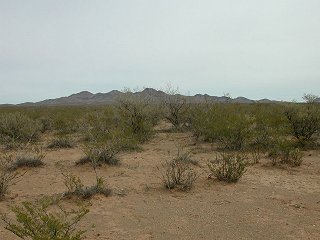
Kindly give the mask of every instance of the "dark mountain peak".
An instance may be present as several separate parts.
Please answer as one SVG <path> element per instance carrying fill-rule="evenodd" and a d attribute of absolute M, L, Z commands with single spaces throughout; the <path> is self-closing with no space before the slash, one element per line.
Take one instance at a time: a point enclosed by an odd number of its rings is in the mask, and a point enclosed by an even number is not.
<path fill-rule="evenodd" d="M 75 97 L 83 99 L 91 98 L 94 94 L 88 91 L 81 91 L 81 92 L 74 94 L 73 94 L 68 97 Z"/>
<path fill-rule="evenodd" d="M 252 103 L 256 102 L 253 100 L 247 99 L 249 98 L 241 97 L 241 96 L 234 99 L 232 99 L 233 102 L 242 103 Z"/>
<path fill-rule="evenodd" d="M 142 91 L 140 92 L 143 94 L 147 94 L 154 97 L 161 97 L 167 94 L 162 91 L 151 88 L 146 88 Z"/>

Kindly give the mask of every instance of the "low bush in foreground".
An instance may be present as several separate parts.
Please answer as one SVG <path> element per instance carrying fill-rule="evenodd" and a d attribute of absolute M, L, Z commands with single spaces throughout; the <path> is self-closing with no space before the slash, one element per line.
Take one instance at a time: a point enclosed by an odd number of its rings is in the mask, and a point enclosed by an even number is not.
<path fill-rule="evenodd" d="M 218 180 L 223 181 L 230 183 L 234 182 L 238 182 L 238 181 L 246 171 L 248 164 L 246 156 L 240 153 L 222 153 L 219 158 L 218 156 L 217 156 L 215 161 L 212 161 L 208 163 L 209 170 L 211 171 L 211 175 L 212 175 L 218 179 Z"/>
<path fill-rule="evenodd" d="M 76 210 L 67 211 L 61 205 L 56 209 L 49 209 L 51 202 L 45 200 L 37 202 L 24 202 L 19 206 L 12 207 L 12 211 L 15 215 L 15 220 L 13 221 L 6 216 L 2 214 L 2 220 L 5 224 L 5 229 L 11 232 L 21 239 L 46 240 L 79 240 L 84 239 L 84 234 L 86 231 L 77 230 L 76 226 L 81 219 L 90 211 L 82 206 Z"/>
<path fill-rule="evenodd" d="M 161 177 L 164 184 L 167 189 L 172 189 L 177 188 L 183 191 L 187 191 L 191 189 L 193 186 L 198 176 L 198 175 L 195 171 L 193 166 L 195 162 L 191 160 L 189 155 L 183 154 L 169 161 L 166 161 L 162 166 L 163 169 L 161 173 Z"/>

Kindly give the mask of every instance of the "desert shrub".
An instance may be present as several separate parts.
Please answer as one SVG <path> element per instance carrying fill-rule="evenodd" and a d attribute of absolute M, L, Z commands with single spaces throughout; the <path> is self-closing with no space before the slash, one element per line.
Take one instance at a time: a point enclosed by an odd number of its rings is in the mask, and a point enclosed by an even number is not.
<path fill-rule="evenodd" d="M 51 148 L 73 148 L 74 145 L 73 144 L 68 137 L 58 137 L 54 139 L 48 144 L 48 146 L 46 147 Z"/>
<path fill-rule="evenodd" d="M 102 110 L 90 112 L 85 115 L 83 119 L 79 120 L 79 127 L 80 131 L 84 138 L 84 140 L 88 142 L 93 141 L 103 141 L 109 138 L 112 131 L 118 127 L 119 121 L 116 116 L 114 111 L 113 108 L 107 108 L 104 110 Z"/>
<path fill-rule="evenodd" d="M 80 207 L 75 210 L 68 211 L 61 206 L 54 210 L 49 209 L 51 202 L 46 200 L 35 202 L 24 202 L 19 206 L 12 207 L 12 211 L 15 215 L 15 219 L 14 221 L 2 214 L 2 220 L 5 224 L 5 229 L 11 232 L 21 239 L 46 240 L 79 240 L 84 239 L 84 234 L 86 231 L 76 229 L 76 225 L 89 211 L 86 207 Z"/>
<path fill-rule="evenodd" d="M 51 118 L 46 116 L 43 116 L 39 118 L 39 121 L 41 125 L 41 128 L 40 129 L 42 133 L 44 133 L 48 131 L 51 131 L 53 128 L 53 122 Z"/>
<path fill-rule="evenodd" d="M 75 164 L 80 165 L 87 163 L 94 163 L 98 165 L 104 164 L 111 165 L 118 165 L 120 162 L 118 158 L 117 159 L 117 155 L 120 151 L 120 146 L 115 142 L 109 142 L 105 143 L 89 143 L 84 146 L 83 150 L 86 156 L 82 158 Z"/>
<path fill-rule="evenodd" d="M 177 157 L 169 161 L 166 161 L 162 166 L 161 178 L 166 188 L 171 189 L 177 188 L 183 191 L 187 191 L 191 189 L 193 186 L 198 176 L 196 172 L 193 167 L 194 162 L 192 161 L 188 155 L 178 155 Z"/>
<path fill-rule="evenodd" d="M 274 130 L 268 123 L 265 119 L 261 119 L 261 116 L 258 116 L 258 119 L 255 119 L 250 131 L 250 138 L 249 143 L 247 147 L 247 150 L 252 153 L 251 154 L 253 159 L 253 163 L 258 163 L 260 160 L 263 154 L 265 154 L 270 147 L 273 141 L 273 137 L 275 136 Z"/>
<path fill-rule="evenodd" d="M 182 95 L 180 95 L 178 89 L 173 88 L 172 86 L 168 86 L 165 92 L 166 92 L 167 95 L 162 99 L 162 103 L 164 110 L 165 117 L 173 126 L 176 130 L 180 130 L 187 121 L 187 117 L 190 106 L 188 102 L 186 97 Z"/>
<path fill-rule="evenodd" d="M 44 165 L 43 158 L 44 160 L 45 154 L 41 151 L 43 150 L 39 149 L 36 148 L 31 151 L 24 151 L 18 154 L 17 155 L 15 159 L 8 168 L 8 170 L 13 171 L 14 171 L 20 168 L 27 167 L 38 167 Z"/>
<path fill-rule="evenodd" d="M 219 143 L 220 147 L 230 150 L 241 150 L 245 148 L 249 143 L 250 139 L 250 132 L 253 122 L 252 117 L 244 111 L 243 106 L 239 105 L 231 104 L 224 105 L 220 104 L 205 104 L 203 105 L 198 105 L 191 110 L 191 119 L 190 121 L 191 129 L 195 135 L 199 140 L 200 136 L 204 141 L 213 142 Z"/>
<path fill-rule="evenodd" d="M 209 170 L 211 171 L 211 175 L 210 176 L 212 175 L 218 179 L 218 180 L 227 182 L 229 183 L 238 181 L 246 171 L 247 165 L 248 167 L 247 157 L 244 155 L 240 153 L 223 153 L 219 156 L 221 157 L 216 156 L 216 160 L 208 163 Z"/>
<path fill-rule="evenodd" d="M 19 142 L 30 142 L 36 140 L 40 131 L 41 126 L 38 122 L 33 120 L 25 115 L 24 115 L 20 113 L 7 113 L 9 114 L 4 114 L 0 115 L 0 135 L 4 142 L 8 142 L 12 143 Z"/>
<path fill-rule="evenodd" d="M 0 200 L 2 200 L 8 192 L 8 189 L 14 184 L 19 181 L 20 178 L 23 174 L 15 172 L 13 172 L 9 170 L 12 164 L 13 160 L 13 156 L 11 155 L 2 155 L 4 156 L 0 156 Z"/>
<path fill-rule="evenodd" d="M 319 106 L 316 104 L 308 103 L 303 105 L 292 105 L 288 107 L 285 112 L 286 117 L 290 128 L 290 134 L 298 140 L 299 144 L 303 147 L 308 144 L 312 143 L 313 139 L 320 130 L 320 115 Z"/>
<path fill-rule="evenodd" d="M 152 106 L 152 98 L 147 94 L 142 92 L 138 95 L 128 90 L 120 96 L 117 100 L 117 107 L 120 118 L 120 122 L 123 123 L 125 130 L 124 131 L 128 134 L 132 134 L 138 141 L 142 143 L 149 139 L 153 134 L 153 126 L 158 122 L 154 120 L 158 118 L 156 112 Z"/>
<path fill-rule="evenodd" d="M 296 148 L 295 143 L 291 141 L 285 140 L 278 140 L 270 151 L 269 153 L 269 157 L 271 160 L 273 165 L 283 164 L 287 164 L 293 166 L 299 166 L 302 164 L 303 160 L 303 154 L 300 150 L 299 148 Z"/>

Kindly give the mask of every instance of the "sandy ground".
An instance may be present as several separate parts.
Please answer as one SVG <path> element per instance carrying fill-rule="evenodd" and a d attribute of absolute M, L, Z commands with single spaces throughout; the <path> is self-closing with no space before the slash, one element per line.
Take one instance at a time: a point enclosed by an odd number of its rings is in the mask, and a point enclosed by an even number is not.
<path fill-rule="evenodd" d="M 111 197 L 95 196 L 91 201 L 90 211 L 81 222 L 79 227 L 87 229 L 86 239 L 231 239 L 320 239 L 320 151 L 307 152 L 302 166 L 297 168 L 279 168 L 268 166 L 266 159 L 255 165 L 251 166 L 241 180 L 235 184 L 227 184 L 208 178 L 209 173 L 206 165 L 209 160 L 215 158 L 215 153 L 209 144 L 195 144 L 194 140 L 189 133 L 173 133 L 161 131 L 150 141 L 142 146 L 143 151 L 120 154 L 121 165 L 113 167 L 103 166 L 98 170 L 99 174 L 105 178 L 113 193 Z M 9 206 L 25 200 L 31 200 L 46 195 L 64 192 L 66 189 L 63 182 L 63 177 L 55 165 L 60 162 L 69 170 L 80 177 L 85 184 L 90 185 L 94 184 L 95 179 L 94 174 L 90 166 L 74 166 L 75 162 L 84 155 L 80 148 L 65 150 L 46 150 L 45 166 L 37 169 L 29 169 L 23 180 L 12 186 L 10 193 L 6 199 L 0 203 L 0 213 L 9 213 Z M 178 147 L 183 147 L 185 151 L 193 152 L 193 158 L 198 160 L 201 165 L 196 168 L 200 175 L 193 189 L 189 192 L 169 191 L 164 188 L 161 181 L 159 168 L 164 161 L 173 158 L 177 153 Z M 4 229 L 1 221 L 0 226 L 0 240 L 6 240 L 19 239 Z"/>

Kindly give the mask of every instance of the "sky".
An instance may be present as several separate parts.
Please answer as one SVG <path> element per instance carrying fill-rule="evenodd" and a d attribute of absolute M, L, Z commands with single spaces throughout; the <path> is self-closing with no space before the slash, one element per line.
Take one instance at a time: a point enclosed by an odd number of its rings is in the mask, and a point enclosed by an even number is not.
<path fill-rule="evenodd" d="M 253 99 L 300 100 L 304 93 L 320 94 L 320 0 L 132 0 L 0 0 L 0 103 L 18 103 L 65 96 L 85 90 L 93 93 L 110 91 L 116 89 L 149 87 L 164 90 L 168 84 L 179 88 L 180 93 L 191 95 L 199 93 L 220 96 L 228 92 L 233 97 L 243 96 Z"/>

